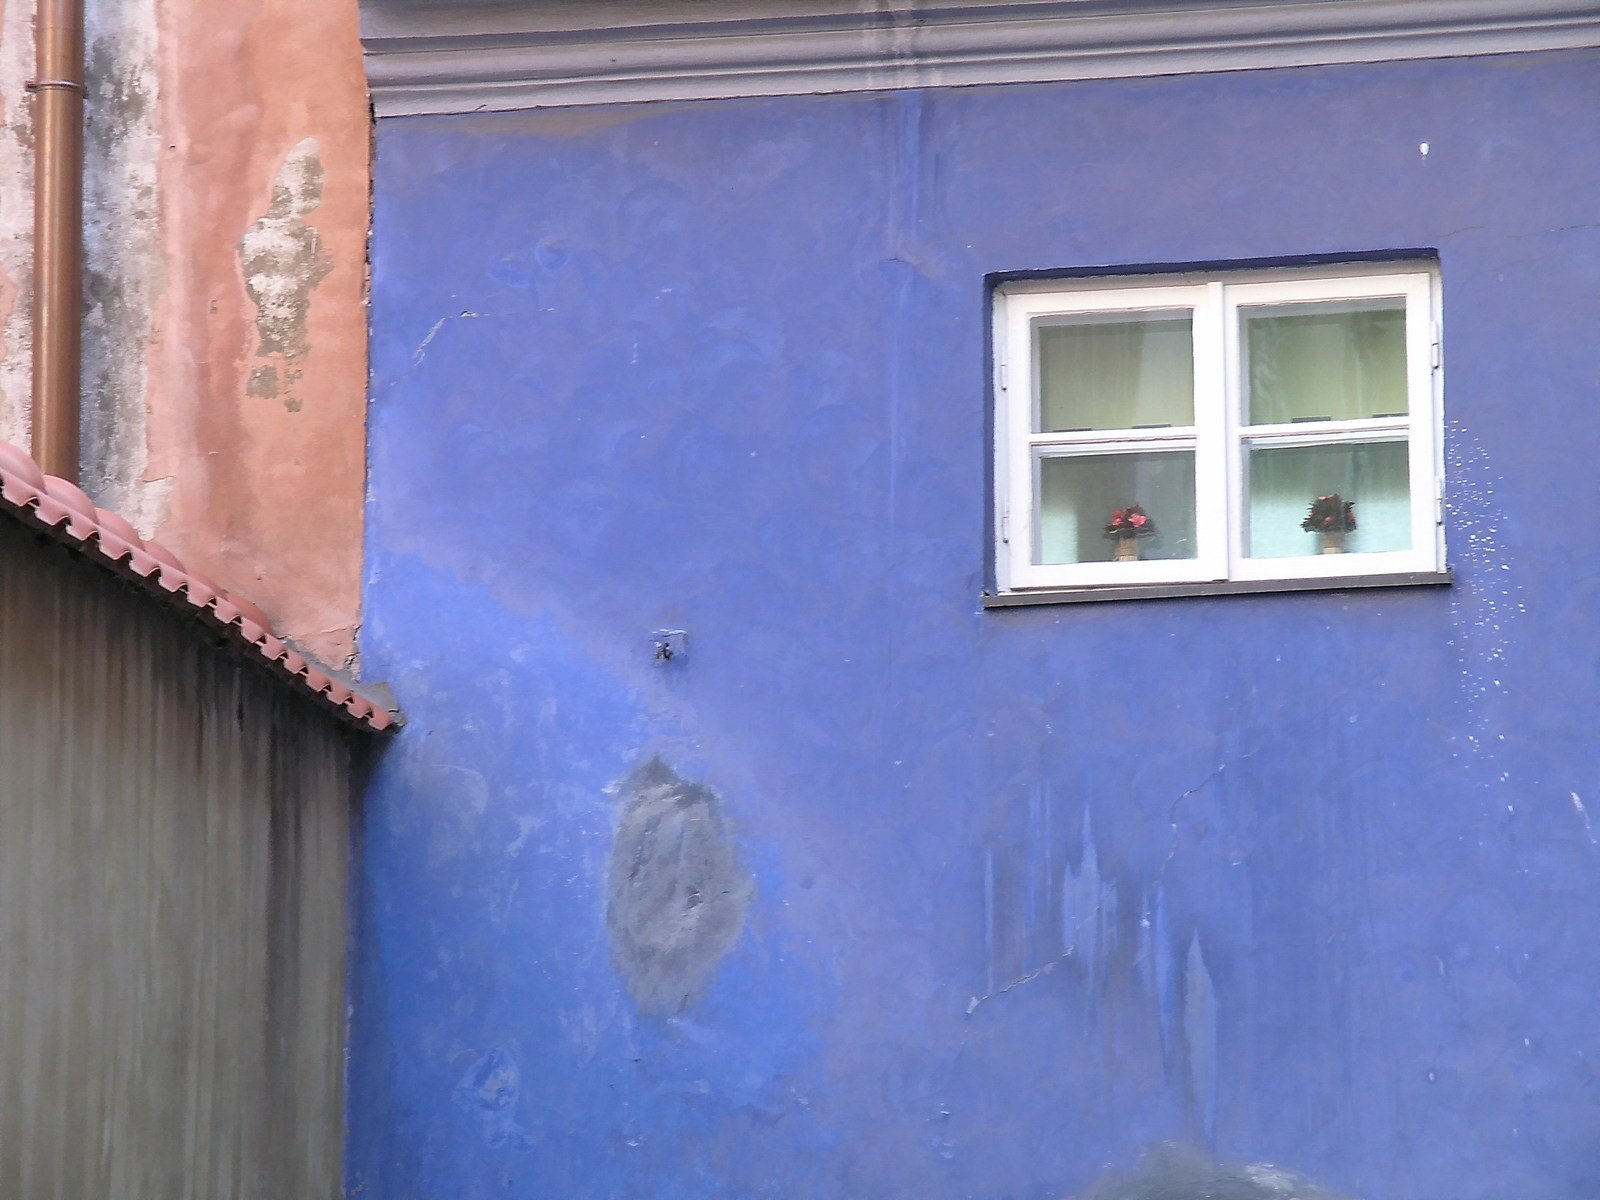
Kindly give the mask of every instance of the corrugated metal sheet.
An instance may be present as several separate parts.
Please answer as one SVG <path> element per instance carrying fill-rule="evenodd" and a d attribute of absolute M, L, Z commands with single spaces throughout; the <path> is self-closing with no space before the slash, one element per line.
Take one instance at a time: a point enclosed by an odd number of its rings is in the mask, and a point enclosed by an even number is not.
<path fill-rule="evenodd" d="M 352 749 L 341 727 L 261 671 L 207 645 L 179 614 L 140 598 L 131 604 L 126 585 L 9 521 L 0 521 L 0 1196 L 46 1200 L 269 1200 L 340 1194 L 347 868 Z"/>

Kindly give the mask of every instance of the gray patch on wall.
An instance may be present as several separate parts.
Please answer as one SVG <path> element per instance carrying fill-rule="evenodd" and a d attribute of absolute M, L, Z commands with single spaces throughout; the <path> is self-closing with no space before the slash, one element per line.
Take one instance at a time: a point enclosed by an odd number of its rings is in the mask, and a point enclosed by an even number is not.
<path fill-rule="evenodd" d="M 703 785 L 686 780 L 659 759 L 653 759 L 620 784 L 622 802 L 609 863 L 607 926 L 615 962 L 640 1010 L 665 1016 L 684 1010 L 700 997 L 716 966 L 740 938 L 755 885 L 741 861 L 717 795 Z"/>
<path fill-rule="evenodd" d="M 311 293 L 332 269 L 317 230 L 304 219 L 321 206 L 325 177 L 318 141 L 308 136 L 291 149 L 276 174 L 268 211 L 243 234 L 238 250 L 246 291 L 256 311 L 257 355 L 264 357 L 281 356 L 286 362 L 283 378 L 288 409 L 298 411 L 299 403 L 292 391 L 300 372 L 294 363 L 310 349 L 308 330 Z"/>
<path fill-rule="evenodd" d="M 1107 1173 L 1076 1200 L 1346 1200 L 1350 1199 L 1312 1184 L 1297 1173 L 1269 1164 L 1218 1164 L 1197 1149 L 1175 1144 L 1162 1144 L 1146 1150 L 1134 1170 L 1125 1174 Z"/>

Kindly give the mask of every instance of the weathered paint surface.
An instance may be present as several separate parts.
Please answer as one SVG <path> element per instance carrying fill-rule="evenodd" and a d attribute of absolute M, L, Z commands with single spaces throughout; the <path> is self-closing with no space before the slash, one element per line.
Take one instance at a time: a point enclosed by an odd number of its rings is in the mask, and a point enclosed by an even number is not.
<path fill-rule="evenodd" d="M 353 652 L 359 591 L 364 475 L 365 296 L 369 129 L 354 0 L 240 0 L 223 5 L 195 0 L 162 0 L 163 88 L 162 235 L 167 277 L 157 305 L 151 412 L 151 473 L 173 478 L 171 518 L 161 533 L 189 561 L 256 600 L 299 643 L 336 663 Z M 297 313 L 298 336 L 282 346 L 261 340 L 262 286 L 239 252 L 263 224 L 277 221 L 317 251 L 302 262 L 283 262 L 272 272 L 272 299 Z M 268 367 L 280 376 L 276 391 L 260 386 Z"/>
<path fill-rule="evenodd" d="M 33 211 L 32 105 L 24 86 L 34 73 L 33 6 L 30 0 L 0 0 L 0 177 L 7 185 L 0 188 L 0 439 L 27 445 L 30 419 L 29 392 L 31 373 L 31 282 Z"/>
<path fill-rule="evenodd" d="M 365 243 L 368 220 L 368 114 L 353 0 L 123 0 L 87 6 L 86 283 L 83 486 L 101 503 L 178 548 L 186 563 L 256 600 L 303 648 L 338 663 L 353 653 L 359 595 L 365 380 Z M 32 74 L 32 3 L 5 0 L 0 10 L 0 269 L 0 437 L 28 444 L 31 107 L 21 86 Z"/>
<path fill-rule="evenodd" d="M 157 0 L 125 0 L 117 4 L 86 4 L 86 74 L 94 90 L 85 114 L 83 398 L 83 485 L 100 505 L 122 514 L 148 536 L 160 528 L 170 516 L 172 478 L 152 478 L 148 469 L 149 354 L 155 298 L 161 279 L 159 165 L 160 153 Z"/>
<path fill-rule="evenodd" d="M 243 233 L 238 250 L 246 291 L 255 310 L 256 357 L 273 360 L 252 372 L 252 394 L 271 399 L 288 392 L 284 405 L 291 411 L 299 411 L 302 403 L 292 394 L 303 374 L 297 363 L 311 350 L 309 327 L 311 293 L 332 269 L 318 232 L 306 219 L 321 205 L 325 176 L 316 139 L 307 137 L 291 150 L 273 180 L 272 198 L 266 213 Z"/>
<path fill-rule="evenodd" d="M 352 784 L 350 747 L 335 722 L 276 681 L 214 649 L 192 622 L 0 518 L 0 1006 L 0 1194 L 32 1200 L 86 1200 L 332 1197 L 338 1193 L 342 1145 L 348 835 Z"/>
<path fill-rule="evenodd" d="M 1578 53 L 1154 80 L 406 120 L 380 127 L 365 663 L 405 694 L 410 723 L 379 769 L 362 842 L 347 1186 L 352 1194 L 430 1198 L 495 1194 L 651 1198 L 1169 1196 L 1186 1184 L 1232 1197 L 1347 1195 L 1377 1200 L 1590 1200 L 1600 1189 L 1600 1032 L 1591 1001 L 1600 965 L 1593 624 L 1600 555 L 1586 531 L 1600 432 L 1599 55 Z M 981 611 L 986 527 L 985 273 L 1424 247 L 1441 255 L 1452 588 Z M 627 782 L 653 762 L 709 796 L 751 891 L 739 932 L 677 1012 L 641 993 L 611 926 L 619 864 L 666 859 L 628 852 Z M 650 883 L 684 912 L 705 853 Z M 686 630 L 689 654 L 656 662 L 656 629 Z"/>

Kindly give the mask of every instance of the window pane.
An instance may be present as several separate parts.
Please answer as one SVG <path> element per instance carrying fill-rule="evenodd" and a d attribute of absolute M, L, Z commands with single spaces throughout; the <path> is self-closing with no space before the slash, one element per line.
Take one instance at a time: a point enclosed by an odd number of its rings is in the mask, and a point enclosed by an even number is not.
<path fill-rule="evenodd" d="M 1192 317 L 1186 310 L 1132 314 L 1121 313 L 1049 318 L 1036 323 L 1039 389 L 1039 432 L 1191 426 L 1194 422 Z"/>
<path fill-rule="evenodd" d="M 1273 424 L 1300 421 L 1362 419 L 1408 413 L 1405 361 L 1405 312 L 1402 298 L 1379 299 L 1242 308 L 1244 369 L 1250 424 Z"/>
<path fill-rule="evenodd" d="M 1195 558 L 1195 472 L 1193 451 L 1043 457 L 1039 461 L 1040 518 L 1037 563 L 1052 564 L 1111 561 L 1116 557 L 1118 539 L 1106 537 L 1104 531 L 1114 511 L 1139 504 L 1156 533 L 1134 538 L 1131 547 L 1140 558 L 1158 560 Z"/>
<path fill-rule="evenodd" d="M 1343 552 L 1357 553 L 1408 550 L 1411 546 L 1411 515 L 1407 443 L 1393 442 L 1284 448 L 1253 448 L 1249 454 L 1249 555 L 1255 559 L 1323 554 L 1325 542 L 1342 543 Z M 1318 521 L 1329 525 L 1332 537 L 1302 529 L 1314 502 L 1323 497 L 1337 498 L 1320 505 Z M 1354 528 L 1337 537 L 1344 522 L 1340 513 L 1345 502 L 1351 503 Z"/>

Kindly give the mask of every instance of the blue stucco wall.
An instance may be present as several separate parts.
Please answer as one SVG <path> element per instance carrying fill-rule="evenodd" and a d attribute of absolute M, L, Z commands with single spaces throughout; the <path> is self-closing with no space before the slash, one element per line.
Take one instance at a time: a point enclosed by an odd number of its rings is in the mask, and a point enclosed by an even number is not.
<path fill-rule="evenodd" d="M 1184 1141 L 1230 1162 L 1279 1162 L 1325 1187 L 1378 1200 L 1590 1200 L 1600 1192 L 1600 895 L 1596 718 L 1600 384 L 1600 55 L 1565 54 L 1164 79 L 385 121 L 378 133 L 365 671 L 394 681 L 411 721 L 380 766 L 365 810 L 354 956 L 348 1183 L 353 1197 L 1044 1199 L 1072 1195 L 1154 1143 Z M 1451 588 L 980 611 L 986 552 L 985 274 L 1038 268 L 1255 258 L 1402 247 L 1436 247 L 1443 278 Z M 683 1011 L 641 1009 L 607 927 L 614 849 L 630 779 L 655 760 L 710 796 L 751 889 L 740 933 Z M 658 667 L 648 637 L 661 626 L 688 630 L 689 656 Z"/>

